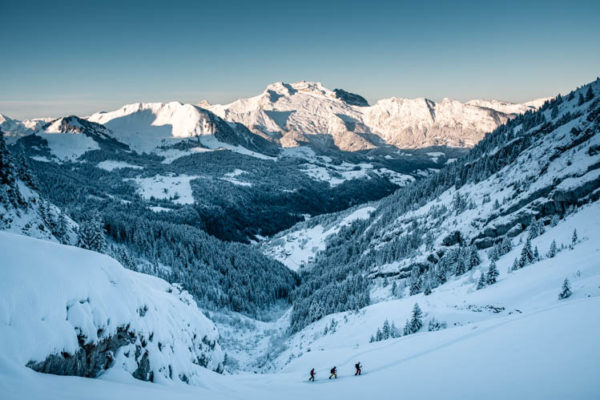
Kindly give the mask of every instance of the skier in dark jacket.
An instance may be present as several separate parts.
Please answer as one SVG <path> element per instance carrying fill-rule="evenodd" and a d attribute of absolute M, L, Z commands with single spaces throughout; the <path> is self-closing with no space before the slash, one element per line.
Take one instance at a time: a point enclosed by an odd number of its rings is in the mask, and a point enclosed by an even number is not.
<path fill-rule="evenodd" d="M 313 381 L 314 383 L 315 379 L 315 373 L 316 375 L 314 368 L 312 368 L 310 372 L 310 376 L 309 381 Z"/>
<path fill-rule="evenodd" d="M 361 362 L 359 362 L 355 364 L 355 370 L 356 368 L 355 376 L 360 375 L 361 375 L 362 371 L 362 367 L 360 363 Z"/>
<path fill-rule="evenodd" d="M 330 370 L 331 375 L 330 373 L 329 379 L 331 379 L 333 376 L 336 380 L 337 378 L 337 370 L 335 366 Z"/>

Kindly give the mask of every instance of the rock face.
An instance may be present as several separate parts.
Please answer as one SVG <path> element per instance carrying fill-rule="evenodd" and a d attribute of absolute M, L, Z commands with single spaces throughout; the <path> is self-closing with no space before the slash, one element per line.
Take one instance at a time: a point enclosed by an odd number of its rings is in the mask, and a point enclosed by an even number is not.
<path fill-rule="evenodd" d="M 365 98 L 357 94 L 348 92 L 342 89 L 334 89 L 334 93 L 336 97 L 341 100 L 350 105 L 362 107 L 368 107 L 369 105 Z"/>
<path fill-rule="evenodd" d="M 27 363 L 27 366 L 38 372 L 60 375 L 69 375 L 94 378 L 102 371 L 106 370 L 112 366 L 114 362 L 114 355 L 121 347 L 135 342 L 136 337 L 135 333 L 128 331 L 126 327 L 119 327 L 116 333 L 107 338 L 101 340 L 97 343 L 85 343 L 85 336 L 78 336 L 79 350 L 72 354 L 65 352 L 58 354 L 51 354 L 42 361 L 31 361 Z M 139 367 L 131 374 L 137 379 L 147 380 L 148 361 L 147 356 L 135 360 Z M 136 352 L 141 352 L 141 348 L 136 348 Z M 147 355 L 147 351 L 143 354 Z"/>

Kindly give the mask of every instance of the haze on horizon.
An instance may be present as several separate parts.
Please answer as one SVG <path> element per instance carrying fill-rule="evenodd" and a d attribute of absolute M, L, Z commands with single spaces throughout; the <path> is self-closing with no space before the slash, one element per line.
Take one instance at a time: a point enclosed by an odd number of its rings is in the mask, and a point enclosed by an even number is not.
<path fill-rule="evenodd" d="M 597 1 L 543 2 L 509 1 L 495 4 L 471 1 L 417 3 L 402 1 L 306 1 L 287 4 L 274 1 L 172 2 L 142 1 L 59 1 L 55 2 L 3 0 L 0 42 L 4 55 L 0 68 L 0 113 L 19 119 L 73 114 L 84 115 L 138 101 L 168 101 L 225 103 L 262 92 L 267 84 L 277 81 L 293 82 L 301 80 L 319 81 L 329 88 L 342 88 L 365 96 L 371 103 L 386 97 L 427 97 L 437 100 L 447 97 L 464 101 L 476 98 L 496 99 L 517 102 L 557 95 L 594 79 L 600 74 L 600 26 L 597 22 L 600 6 Z"/>

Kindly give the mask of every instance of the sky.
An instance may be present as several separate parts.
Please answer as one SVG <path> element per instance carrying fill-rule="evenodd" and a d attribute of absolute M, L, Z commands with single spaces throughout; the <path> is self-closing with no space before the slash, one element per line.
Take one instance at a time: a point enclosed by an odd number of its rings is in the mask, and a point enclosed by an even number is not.
<path fill-rule="evenodd" d="M 600 73 L 600 1 L 378 1 L 328 0 L 276 1 L 185 1 L 181 0 L 61 1 L 0 0 L 0 112 L 14 118 L 53 117 L 71 114 L 86 115 L 96 111 L 116 109 L 125 104 L 141 101 L 166 101 L 226 103 L 235 99 L 259 94 L 271 82 L 319 81 L 329 88 L 342 88 L 363 95 L 371 102 L 388 97 L 425 97 L 437 100 L 447 97 L 463 101 L 475 98 L 497 99 L 518 102 L 564 93 L 595 79 Z"/>

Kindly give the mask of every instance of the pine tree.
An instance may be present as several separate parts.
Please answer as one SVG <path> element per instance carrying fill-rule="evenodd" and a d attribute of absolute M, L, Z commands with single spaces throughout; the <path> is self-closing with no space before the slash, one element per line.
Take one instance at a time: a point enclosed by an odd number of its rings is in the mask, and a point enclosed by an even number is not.
<path fill-rule="evenodd" d="M 411 272 L 410 281 L 409 280 L 410 288 L 410 294 L 411 296 L 420 293 L 421 289 L 421 281 L 419 276 L 418 275 L 418 267 L 414 267 Z"/>
<path fill-rule="evenodd" d="M 525 243 L 525 244 L 522 249 L 521 254 L 519 261 L 519 265 L 518 263 L 519 268 L 522 268 L 529 264 L 533 262 L 534 258 L 534 254 L 531 245 L 531 240 L 528 238 Z"/>
<path fill-rule="evenodd" d="M 425 285 L 424 291 L 424 295 L 427 296 L 431 294 L 432 292 L 431 285 L 429 280 L 428 279 Z"/>
<path fill-rule="evenodd" d="M 539 251 L 537 246 L 535 246 L 534 249 L 533 253 L 534 259 L 534 260 L 539 261 L 540 259 Z"/>
<path fill-rule="evenodd" d="M 581 106 L 585 101 L 583 96 L 580 92 L 579 94 L 578 101 L 578 106 Z"/>
<path fill-rule="evenodd" d="M 480 264 L 481 262 L 478 252 L 475 246 L 470 246 L 469 249 L 469 257 L 468 262 L 469 270 Z"/>
<path fill-rule="evenodd" d="M 511 271 L 517 271 L 515 270 L 519 269 L 519 262 L 517 258 L 515 258 L 513 262 L 512 267 L 508 270 Z"/>
<path fill-rule="evenodd" d="M 418 303 L 415 303 L 412 313 L 412 317 L 410 321 L 410 329 L 411 333 L 415 333 L 419 331 L 422 327 L 423 325 L 422 318 L 423 314 L 422 311 L 419 306 Z"/>
<path fill-rule="evenodd" d="M 559 295 L 559 299 L 562 300 L 567 298 L 571 296 L 572 294 L 571 287 L 570 289 L 570 284 L 567 278 L 566 277 L 563 283 L 562 288 L 562 289 Z"/>
<path fill-rule="evenodd" d="M 548 259 L 549 258 L 552 258 L 556 256 L 557 252 L 557 247 L 556 242 L 557 241 L 553 240 L 550 246 L 550 248 L 547 254 Z"/>
<path fill-rule="evenodd" d="M 477 290 L 483 289 L 486 285 L 485 274 L 483 273 L 481 273 L 478 283 L 476 287 Z"/>
<path fill-rule="evenodd" d="M 585 100 L 586 102 L 592 100 L 594 98 L 594 94 L 592 90 L 591 86 L 588 86 L 588 89 L 586 93 Z"/>
<path fill-rule="evenodd" d="M 576 229 L 574 229 L 572 236 L 572 245 L 575 245 L 577 242 L 578 241 L 578 237 Z"/>
<path fill-rule="evenodd" d="M 397 338 L 401 336 L 401 334 L 400 330 L 396 327 L 395 323 L 392 323 L 391 328 L 391 337 L 393 338 Z"/>
<path fill-rule="evenodd" d="M 99 214 L 95 213 L 85 218 L 81 223 L 78 230 L 78 239 L 77 246 L 82 248 L 99 252 L 103 251 L 105 247 L 104 228 Z"/>
<path fill-rule="evenodd" d="M 497 278 L 499 275 L 499 273 L 497 269 L 496 264 L 493 260 L 489 267 L 486 277 L 486 283 L 489 285 L 495 284 L 497 282 Z"/>
<path fill-rule="evenodd" d="M 383 334 L 380 328 L 378 328 L 376 333 L 375 340 L 375 341 L 379 341 L 383 340 Z"/>
<path fill-rule="evenodd" d="M 386 319 L 384 322 L 382 332 L 382 336 L 383 340 L 386 340 L 390 338 L 391 334 L 391 328 L 388 320 Z"/>
<path fill-rule="evenodd" d="M 68 237 L 68 224 L 65 216 L 63 212 L 59 212 L 59 213 L 56 225 L 56 230 L 55 234 L 57 238 L 61 243 L 66 244 L 67 244 L 69 238 Z"/>

